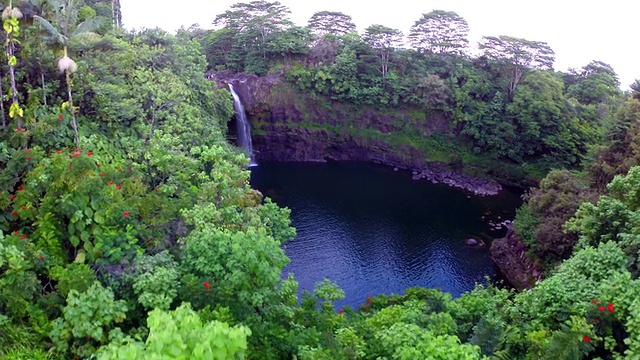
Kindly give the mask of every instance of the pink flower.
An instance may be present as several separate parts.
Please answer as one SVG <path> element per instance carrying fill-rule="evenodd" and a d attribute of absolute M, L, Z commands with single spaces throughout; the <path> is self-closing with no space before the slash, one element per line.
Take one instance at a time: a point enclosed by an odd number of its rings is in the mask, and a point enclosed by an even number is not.
<path fill-rule="evenodd" d="M 344 312 L 344 310 L 343 309 L 339 309 L 338 312 L 339 314 L 343 314 Z"/>

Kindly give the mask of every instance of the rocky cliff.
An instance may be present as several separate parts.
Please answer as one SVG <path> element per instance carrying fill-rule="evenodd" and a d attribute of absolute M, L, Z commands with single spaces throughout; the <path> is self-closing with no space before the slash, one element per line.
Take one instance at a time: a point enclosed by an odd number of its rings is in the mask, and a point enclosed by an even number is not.
<path fill-rule="evenodd" d="M 457 129 L 452 128 L 448 119 L 437 113 L 428 114 L 418 109 L 407 108 L 384 110 L 336 102 L 318 95 L 302 94 L 280 76 L 259 77 L 254 75 L 220 72 L 206 74 L 209 79 L 217 82 L 220 87 L 225 87 L 231 82 L 242 101 L 251 123 L 254 150 L 257 161 L 310 161 L 345 160 L 375 162 L 413 171 L 415 180 L 424 179 L 436 183 L 443 183 L 481 195 L 493 195 L 500 191 L 501 185 L 492 180 L 476 178 L 463 173 L 451 144 L 456 141 Z"/>

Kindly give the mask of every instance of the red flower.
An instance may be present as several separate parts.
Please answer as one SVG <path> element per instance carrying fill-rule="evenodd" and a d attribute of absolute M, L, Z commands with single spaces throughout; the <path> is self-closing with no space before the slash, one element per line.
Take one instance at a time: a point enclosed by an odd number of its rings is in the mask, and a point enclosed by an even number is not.
<path fill-rule="evenodd" d="M 124 217 L 128 217 L 129 216 L 129 212 L 127 211 L 126 210 L 123 214 Z"/>
<path fill-rule="evenodd" d="M 61 114 L 60 113 L 58 118 L 60 122 L 61 121 L 63 120 L 63 115 Z"/>
<path fill-rule="evenodd" d="M 344 310 L 343 309 L 339 309 L 338 312 L 339 314 L 343 314 L 344 312 Z"/>
<path fill-rule="evenodd" d="M 155 187 L 154 192 L 158 192 L 158 189 L 156 188 Z"/>
<path fill-rule="evenodd" d="M 128 171 L 132 171 L 132 167 L 130 167 L 129 166 Z"/>
<path fill-rule="evenodd" d="M 19 186 L 17 190 L 20 191 L 22 191 L 23 190 L 23 186 Z"/>
<path fill-rule="evenodd" d="M 93 154 L 91 151 L 87 152 L 86 156 L 87 155 L 88 156 L 92 156 Z"/>
<path fill-rule="evenodd" d="M 100 172 L 99 176 L 103 177 L 104 176 L 104 172 Z"/>
<path fill-rule="evenodd" d="M 206 291 L 210 291 L 210 283 L 209 281 L 205 281 L 203 284 L 206 290 Z"/>
<path fill-rule="evenodd" d="M 32 151 L 30 149 L 26 149 L 25 151 L 26 153 L 30 153 Z"/>
<path fill-rule="evenodd" d="M 62 151 L 58 150 L 57 152 L 56 150 L 56 154 L 60 155 L 61 153 L 62 155 Z"/>
<path fill-rule="evenodd" d="M 589 343 L 590 343 L 591 339 L 588 335 L 584 335 L 583 338 L 584 342 Z"/>
<path fill-rule="evenodd" d="M 14 231 L 13 235 L 14 233 L 14 235 L 18 235 L 21 233 L 18 231 Z"/>
<path fill-rule="evenodd" d="M 122 188 L 120 187 L 122 186 L 118 185 L 117 184 L 116 189 L 120 190 Z"/>
<path fill-rule="evenodd" d="M 70 165 L 69 164 L 68 169 L 72 169 L 72 165 Z"/>
<path fill-rule="evenodd" d="M 20 238 L 20 240 L 22 240 L 26 239 L 26 235 L 21 235 Z"/>
<path fill-rule="evenodd" d="M 612 306 L 615 306 L 611 303 L 610 302 L 607 306 L 607 310 L 610 312 L 614 312 L 614 307 Z"/>
<path fill-rule="evenodd" d="M 10 200 L 13 201 L 16 197 L 16 195 L 11 195 Z"/>
<path fill-rule="evenodd" d="M 600 306 L 599 309 L 599 311 L 603 311 L 606 309 L 602 306 Z"/>
<path fill-rule="evenodd" d="M 38 259 L 39 261 L 43 261 L 45 259 L 44 256 L 39 256 Z"/>
<path fill-rule="evenodd" d="M 113 181 L 109 181 L 108 184 L 108 185 L 112 185 L 113 183 Z"/>
<path fill-rule="evenodd" d="M 23 129 L 21 128 L 17 128 L 16 131 L 17 132 L 19 133 L 23 131 Z"/>
<path fill-rule="evenodd" d="M 27 156 L 26 160 L 27 158 L 27 160 L 31 160 L 31 156 Z"/>
<path fill-rule="evenodd" d="M 78 153 L 75 153 L 74 152 L 73 157 L 77 157 L 81 154 Z"/>
<path fill-rule="evenodd" d="M 28 209 L 27 208 L 27 207 L 23 205 L 21 208 L 24 210 Z"/>
<path fill-rule="evenodd" d="M 13 216 L 18 216 L 18 213 L 14 211 L 12 213 Z"/>

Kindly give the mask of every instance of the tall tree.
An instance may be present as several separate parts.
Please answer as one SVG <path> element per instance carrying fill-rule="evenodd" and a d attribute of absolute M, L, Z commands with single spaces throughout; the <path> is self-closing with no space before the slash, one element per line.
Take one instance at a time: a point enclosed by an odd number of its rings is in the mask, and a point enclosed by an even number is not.
<path fill-rule="evenodd" d="M 94 17 L 78 24 L 78 11 L 81 4 L 80 0 L 52 0 L 51 3 L 55 10 L 53 16 L 55 26 L 50 22 L 42 17 L 35 15 L 34 19 L 42 26 L 49 36 L 47 40 L 55 46 L 62 46 L 63 55 L 58 62 L 58 68 L 60 72 L 65 74 L 65 78 L 67 86 L 67 90 L 68 102 L 62 106 L 68 108 L 72 117 L 72 125 L 74 133 L 74 140 L 77 146 L 79 141 L 78 127 L 72 93 L 72 74 L 77 71 L 77 65 L 75 61 L 68 56 L 68 46 L 71 42 L 80 41 L 91 38 L 95 38 L 99 36 L 92 31 L 99 28 L 102 23 L 102 19 Z"/>
<path fill-rule="evenodd" d="M 454 12 L 450 12 L 441 10 L 435 10 L 423 15 L 412 27 L 409 35 L 409 39 L 413 47 L 422 51 L 427 51 L 435 53 L 449 53 L 458 54 L 463 53 L 468 44 L 468 36 L 469 28 L 466 20 Z"/>
<path fill-rule="evenodd" d="M 312 15 L 308 22 L 308 26 L 312 33 L 319 38 L 321 38 L 328 34 L 332 34 L 338 36 L 347 34 L 347 33 L 356 31 L 356 27 L 352 20 L 351 16 L 345 14 L 340 12 L 326 11 L 320 11 Z"/>
<path fill-rule="evenodd" d="M 512 98 L 515 91 L 516 87 L 526 72 L 531 69 L 552 69 L 555 58 L 555 54 L 546 42 L 532 41 L 524 39 L 507 36 L 485 36 L 479 44 L 479 48 L 484 51 L 484 55 L 491 59 L 504 63 L 509 74 L 508 97 Z"/>
<path fill-rule="evenodd" d="M 306 54 L 308 51 L 308 47 L 310 35 L 308 29 L 301 27 L 295 26 L 276 34 L 267 46 L 270 52 L 283 56 L 285 66 L 288 66 L 292 57 L 298 55 Z"/>
<path fill-rule="evenodd" d="M 257 48 L 266 60 L 267 44 L 270 35 L 284 30 L 292 25 L 292 23 L 287 16 L 290 12 L 289 8 L 276 1 L 270 2 L 262 0 L 245 3 L 239 3 L 232 5 L 230 10 L 216 16 L 214 23 L 215 25 L 228 28 L 236 32 L 239 36 L 238 40 L 246 44 L 250 47 Z"/>
<path fill-rule="evenodd" d="M 579 70 L 572 70 L 571 72 L 575 77 L 575 84 L 569 86 L 567 91 L 568 95 L 577 99 L 584 104 L 606 103 L 610 100 L 622 94 L 618 77 L 614 70 L 610 65 L 600 61 L 592 61 Z"/>
<path fill-rule="evenodd" d="M 365 32 L 363 40 L 379 53 L 380 59 L 380 71 L 383 78 L 383 83 L 386 78 L 391 60 L 391 55 L 394 49 L 400 45 L 402 40 L 402 32 L 396 29 L 394 29 L 381 25 L 376 24 L 368 27 Z"/>

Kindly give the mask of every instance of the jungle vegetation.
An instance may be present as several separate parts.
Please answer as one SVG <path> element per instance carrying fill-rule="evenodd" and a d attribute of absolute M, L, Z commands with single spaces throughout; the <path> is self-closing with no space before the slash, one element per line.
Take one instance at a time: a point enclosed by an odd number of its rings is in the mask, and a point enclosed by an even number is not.
<path fill-rule="evenodd" d="M 640 173 L 637 136 L 640 117 L 640 85 L 623 94 L 611 67 L 596 61 L 567 74 L 549 70 L 553 55 L 547 44 L 504 36 L 484 38 L 480 57 L 466 55 L 466 22 L 454 13 L 437 11 L 419 18 L 409 36 L 413 49 L 396 48 L 398 32 L 380 25 L 369 27 L 362 36 L 355 33 L 347 15 L 327 11 L 313 15 L 307 27 L 293 26 L 281 4 L 258 1 L 236 5 L 216 18 L 219 30 L 183 29 L 173 36 L 158 29 L 124 32 L 116 1 L 26 0 L 10 2 L 1 14 L 6 38 L 1 74 L 0 191 L 0 357 L 11 359 L 418 359 L 640 359 L 640 293 L 638 256 L 640 251 Z M 480 154 L 516 162 L 544 161 L 556 168 L 534 189 L 516 219 L 517 228 L 531 255 L 546 268 L 545 278 L 532 289 L 519 292 L 488 285 L 454 299 L 436 289 L 408 289 L 403 295 L 371 295 L 357 308 L 335 309 L 332 302 L 345 296 L 337 285 L 326 279 L 299 299 L 295 277 L 281 278 L 288 260 L 280 245 L 296 237 L 287 211 L 249 187 L 248 158 L 226 141 L 225 134 L 233 109 L 230 95 L 204 79 L 207 68 L 264 73 L 279 71 L 302 89 L 339 101 L 383 107 L 412 105 L 448 114 Z"/>

